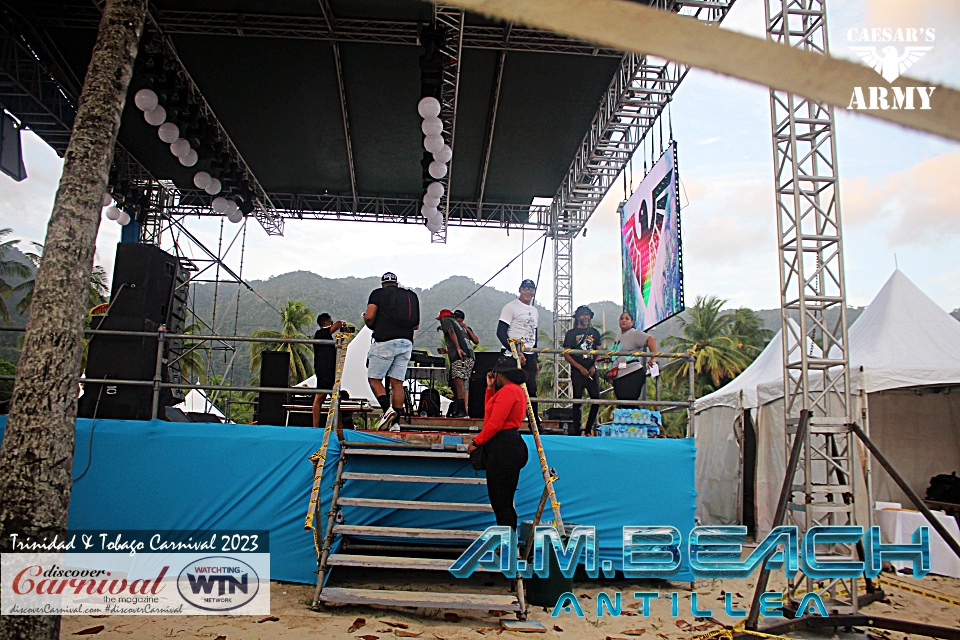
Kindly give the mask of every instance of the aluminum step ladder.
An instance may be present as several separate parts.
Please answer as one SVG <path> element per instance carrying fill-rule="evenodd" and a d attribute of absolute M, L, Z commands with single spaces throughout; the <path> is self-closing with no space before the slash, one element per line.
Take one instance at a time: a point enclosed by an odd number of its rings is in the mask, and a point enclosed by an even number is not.
<path fill-rule="evenodd" d="M 521 621 L 526 619 L 523 580 L 514 580 L 514 592 L 495 594 L 444 591 L 440 592 L 324 586 L 335 567 L 371 568 L 398 571 L 418 570 L 447 571 L 453 562 L 452 558 L 425 557 L 443 552 L 457 554 L 483 532 L 475 530 L 359 525 L 350 525 L 348 515 L 358 509 L 392 509 L 458 512 L 493 512 L 484 493 L 477 492 L 476 501 L 462 502 L 407 500 L 341 496 L 341 490 L 348 483 L 360 493 L 368 483 L 399 483 L 485 487 L 485 477 L 471 477 L 346 471 L 352 460 L 397 457 L 430 461 L 469 460 L 468 454 L 448 445 L 442 449 L 401 443 L 357 442 L 342 442 L 331 506 L 327 514 L 327 525 L 321 549 L 317 585 L 314 601 L 314 608 L 327 604 L 353 604 L 380 607 L 416 607 L 464 610 L 497 610 L 514 612 Z M 336 535 L 343 536 L 343 545 L 335 552 L 331 552 Z M 370 549 L 379 553 L 353 553 Z"/>

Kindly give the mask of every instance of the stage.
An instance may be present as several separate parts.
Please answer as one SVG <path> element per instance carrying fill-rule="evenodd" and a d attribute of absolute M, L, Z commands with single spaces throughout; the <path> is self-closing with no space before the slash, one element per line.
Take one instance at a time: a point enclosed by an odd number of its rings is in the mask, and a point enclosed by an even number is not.
<path fill-rule="evenodd" d="M 313 533 L 303 529 L 314 471 L 308 457 L 319 448 L 322 431 L 309 428 L 106 420 L 78 419 L 73 470 L 74 482 L 69 514 L 69 528 L 114 530 L 131 529 L 183 530 L 238 529 L 270 531 L 271 579 L 314 584 L 316 564 Z M 547 459 L 559 476 L 555 486 L 565 523 L 596 526 L 600 560 L 610 560 L 618 571 L 622 566 L 622 527 L 627 525 L 674 526 L 685 536 L 694 526 L 695 503 L 694 476 L 695 449 L 692 439 L 648 439 L 542 436 Z M 481 530 L 494 524 L 491 513 L 458 513 L 402 510 L 391 511 L 344 507 L 346 523 L 403 527 L 450 527 Z M 486 502 L 486 488 L 458 485 L 415 486 L 399 483 L 364 484 L 365 497 Z M 521 521 L 532 519 L 544 485 L 531 437 L 525 436 L 531 457 L 522 471 L 515 504 Z M 322 511 L 328 509 L 340 449 L 335 437 L 331 441 L 321 491 Z M 412 458 L 350 461 L 347 470 L 389 473 L 392 465 L 416 465 Z M 451 460 L 448 475 L 475 475 L 467 461 Z M 389 440 L 377 434 L 347 431 L 348 440 Z M 693 581 L 683 549 L 681 570 L 671 580 Z M 357 488 L 347 482 L 341 495 L 356 495 Z M 0 436 L 7 420 L 0 416 Z"/>

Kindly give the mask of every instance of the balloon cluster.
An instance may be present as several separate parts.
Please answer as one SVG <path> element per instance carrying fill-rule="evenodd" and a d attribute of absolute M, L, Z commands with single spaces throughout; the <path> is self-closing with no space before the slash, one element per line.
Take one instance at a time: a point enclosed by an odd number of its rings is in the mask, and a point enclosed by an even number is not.
<path fill-rule="evenodd" d="M 158 128 L 158 136 L 162 142 L 169 144 L 171 152 L 184 167 L 193 167 L 198 162 L 198 153 L 181 134 L 179 127 L 175 123 L 166 121 L 167 113 L 163 106 L 159 104 L 159 97 L 152 89 L 146 88 L 138 90 L 134 97 L 134 103 L 144 114 L 144 118 L 147 123 Z M 243 221 L 243 214 L 234 200 L 221 196 L 213 198 L 212 207 L 216 212 L 225 215 L 233 224 Z M 198 188 L 204 190 L 208 195 L 215 196 L 221 192 L 222 186 L 220 180 L 213 177 L 206 171 L 198 171 L 193 178 L 194 185 Z M 109 208 L 106 214 L 109 219 L 111 214 Z"/>
<path fill-rule="evenodd" d="M 452 158 L 452 148 L 444 142 L 443 133 L 443 124 L 439 116 L 441 109 L 440 101 L 433 97 L 425 97 L 418 103 L 418 112 L 423 119 L 421 129 L 425 137 L 423 144 L 426 151 L 432 154 L 433 160 L 428 167 L 428 174 L 436 180 L 441 180 L 447 175 L 448 169 L 447 164 Z M 426 220 L 426 226 L 433 234 L 442 228 L 443 217 L 439 210 L 440 201 L 445 191 L 444 185 L 440 182 L 431 182 L 426 189 L 421 209 L 421 213 Z"/>

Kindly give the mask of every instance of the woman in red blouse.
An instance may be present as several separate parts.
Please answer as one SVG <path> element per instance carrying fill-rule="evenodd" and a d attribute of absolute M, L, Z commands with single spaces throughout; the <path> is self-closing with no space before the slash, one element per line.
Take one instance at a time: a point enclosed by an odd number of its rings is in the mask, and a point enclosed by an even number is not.
<path fill-rule="evenodd" d="M 514 502 L 520 471 L 528 460 L 528 451 L 519 431 L 527 409 L 527 395 L 521 384 L 526 381 L 526 373 L 517 367 L 516 359 L 502 355 L 486 377 L 487 385 L 485 402 L 484 427 L 467 450 L 471 452 L 479 445 L 485 445 L 484 450 L 488 496 L 495 515 L 497 526 L 517 527 L 517 517 Z"/>

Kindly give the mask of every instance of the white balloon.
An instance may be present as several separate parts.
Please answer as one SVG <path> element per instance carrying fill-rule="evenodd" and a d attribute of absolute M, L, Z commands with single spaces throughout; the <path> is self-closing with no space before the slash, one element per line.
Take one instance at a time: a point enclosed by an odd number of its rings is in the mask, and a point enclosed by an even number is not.
<path fill-rule="evenodd" d="M 171 153 L 179 158 L 187 154 L 191 148 L 189 142 L 185 139 L 179 138 L 170 145 Z"/>
<path fill-rule="evenodd" d="M 434 198 L 428 195 L 423 198 L 424 205 L 430 208 L 437 209 L 440 204 L 440 198 Z"/>
<path fill-rule="evenodd" d="M 424 120 L 420 128 L 425 136 L 440 135 L 443 130 L 443 122 L 437 117 L 423 119 Z"/>
<path fill-rule="evenodd" d="M 438 211 L 435 212 L 437 213 L 427 216 L 427 220 L 432 223 L 437 224 L 442 224 L 443 219 L 443 215 Z"/>
<path fill-rule="evenodd" d="M 452 149 L 445 143 L 438 152 L 433 152 L 433 156 L 436 161 L 446 164 L 452 159 Z"/>
<path fill-rule="evenodd" d="M 236 210 L 232 210 L 227 213 L 227 217 L 230 222 L 234 223 L 238 223 L 242 221 L 244 216 L 242 212 L 238 209 Z"/>
<path fill-rule="evenodd" d="M 112 196 L 111 195 L 108 191 L 105 191 L 102 198 L 102 207 L 106 207 L 111 204 L 112 200 Z"/>
<path fill-rule="evenodd" d="M 131 219 L 129 215 L 125 212 L 121 211 L 119 217 L 117 221 L 121 226 L 125 226 L 130 223 Z"/>
<path fill-rule="evenodd" d="M 423 217 L 428 218 L 432 215 L 436 215 L 438 212 L 437 208 L 427 206 L 425 203 L 421 208 L 420 212 Z"/>
<path fill-rule="evenodd" d="M 161 140 L 162 141 L 168 144 L 172 143 L 180 137 L 180 132 L 178 126 L 171 122 L 165 122 L 158 127 L 158 135 Z"/>
<path fill-rule="evenodd" d="M 204 171 L 198 171 L 194 176 L 193 181 L 196 187 L 200 189 L 205 189 L 211 182 L 212 178 L 208 172 Z"/>
<path fill-rule="evenodd" d="M 443 138 L 438 135 L 436 136 L 428 136 L 424 138 L 423 146 L 429 153 L 436 153 L 441 150 L 444 145 Z"/>
<path fill-rule="evenodd" d="M 154 126 L 158 126 L 166 121 L 166 111 L 163 106 L 157 105 L 152 110 L 144 112 L 144 118 L 147 123 Z"/>
<path fill-rule="evenodd" d="M 198 159 L 198 155 L 197 151 L 191 148 L 188 152 L 179 158 L 179 162 L 186 167 L 192 167 L 197 163 Z"/>
<path fill-rule="evenodd" d="M 112 220 L 117 220 L 120 216 L 121 212 L 116 206 L 112 206 L 107 208 L 104 214 L 107 219 Z"/>
<path fill-rule="evenodd" d="M 223 214 L 227 212 L 228 208 L 228 201 L 226 197 L 219 196 L 214 198 L 211 205 L 214 210 L 218 213 Z"/>
<path fill-rule="evenodd" d="M 436 222 L 432 222 L 428 220 L 426 223 L 426 226 L 431 233 L 435 233 L 439 231 L 442 225 Z"/>
<path fill-rule="evenodd" d="M 418 104 L 418 112 L 422 118 L 428 118 L 437 117 L 441 110 L 441 106 L 438 100 L 433 97 L 424 97 Z"/>
<path fill-rule="evenodd" d="M 231 199 L 227 199 L 227 209 L 226 213 L 229 214 L 235 211 L 239 211 L 239 207 L 235 201 Z"/>
<path fill-rule="evenodd" d="M 437 198 L 441 198 L 445 192 L 445 188 L 443 184 L 439 182 L 433 182 L 429 184 L 426 190 L 427 195 Z"/>
<path fill-rule="evenodd" d="M 430 163 L 428 168 L 428 172 L 430 176 L 436 179 L 440 179 L 446 176 L 447 172 L 447 165 L 440 162 L 434 161 Z"/>
<path fill-rule="evenodd" d="M 134 100 L 135 104 L 140 110 L 145 112 L 150 111 L 158 105 L 158 97 L 156 93 L 150 89 L 145 88 L 138 91 L 135 95 Z"/>
<path fill-rule="evenodd" d="M 215 195 L 221 191 L 221 182 L 215 178 L 211 178 L 210 182 L 204 189 L 207 194 L 211 195 Z"/>

